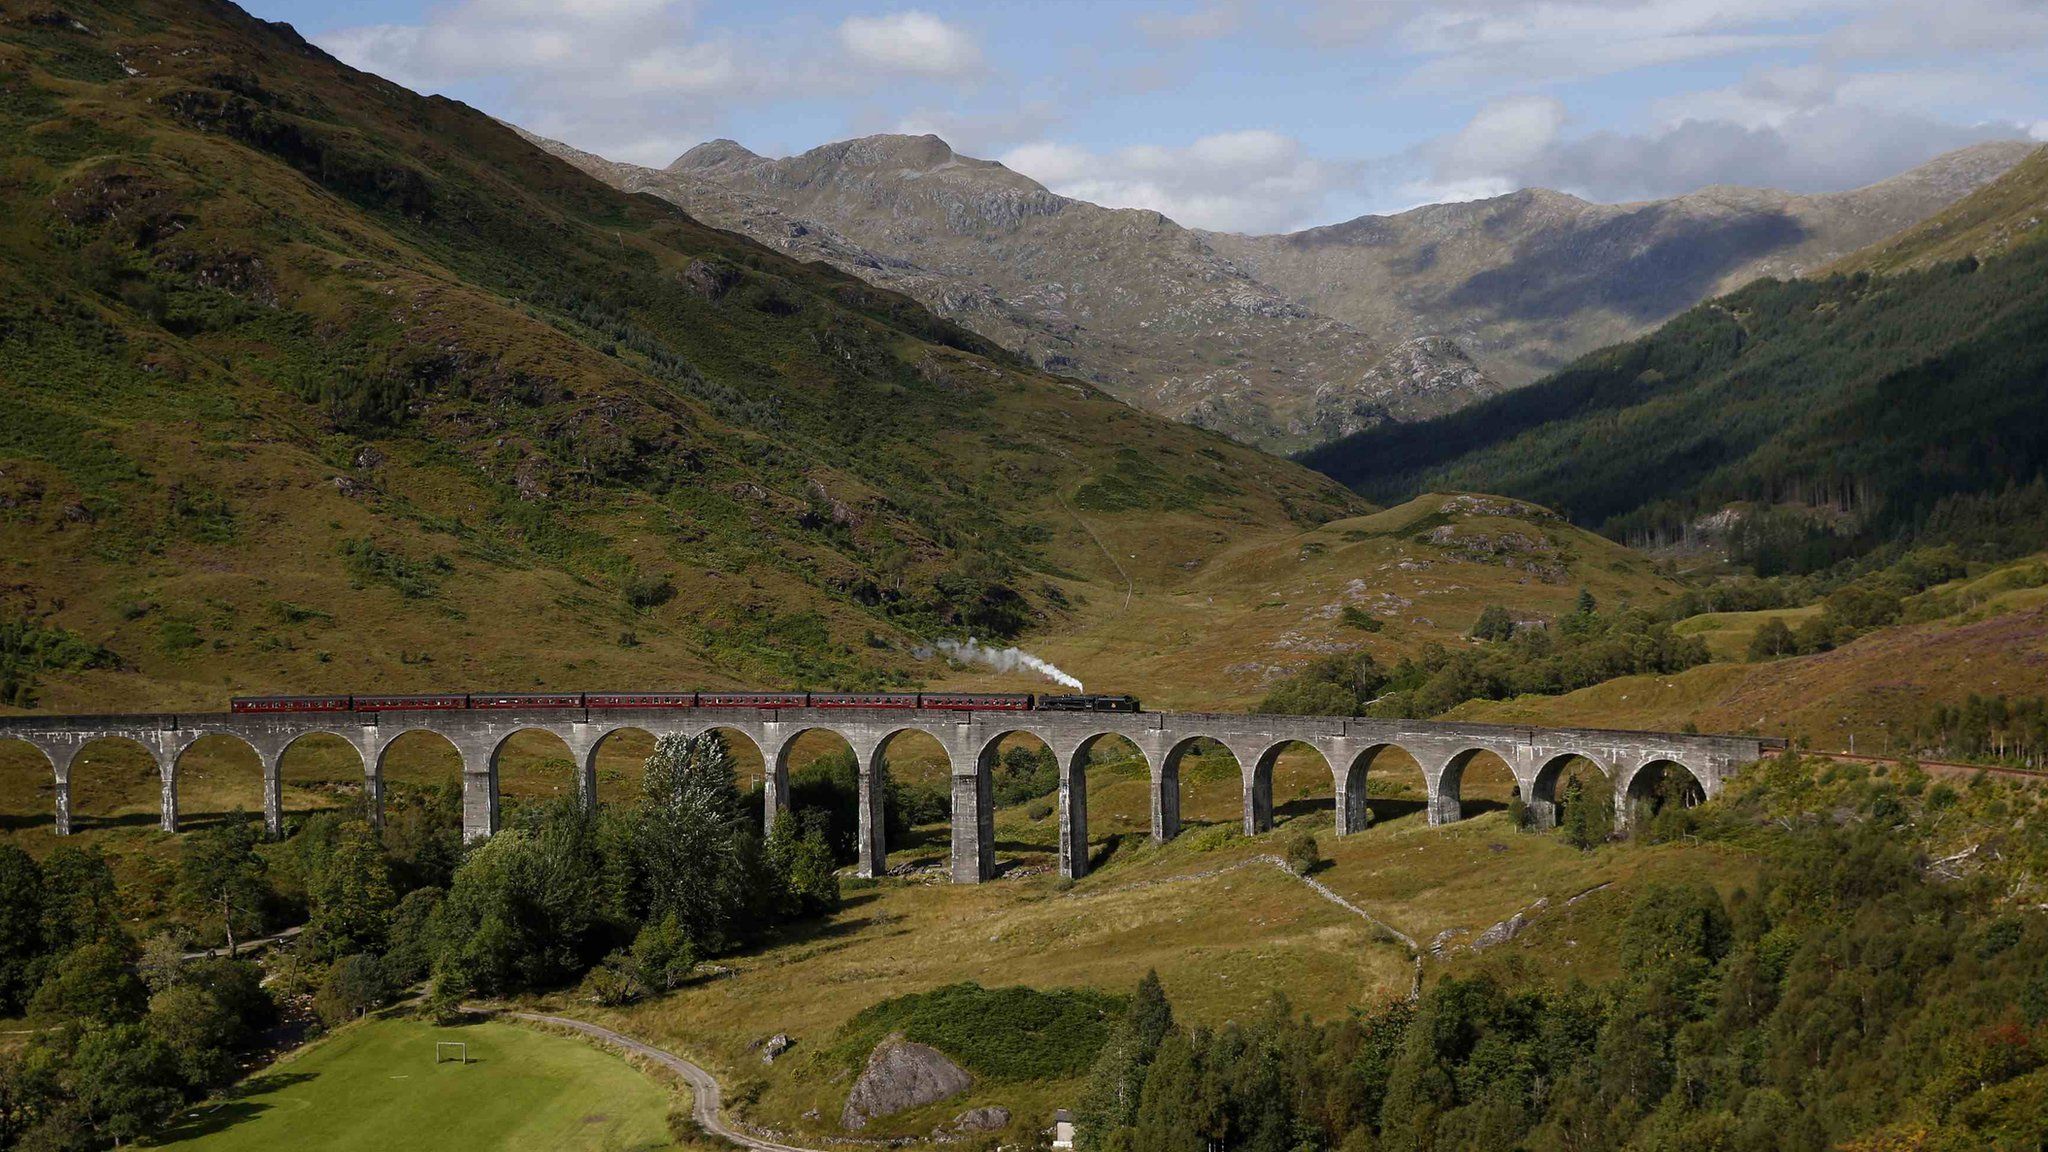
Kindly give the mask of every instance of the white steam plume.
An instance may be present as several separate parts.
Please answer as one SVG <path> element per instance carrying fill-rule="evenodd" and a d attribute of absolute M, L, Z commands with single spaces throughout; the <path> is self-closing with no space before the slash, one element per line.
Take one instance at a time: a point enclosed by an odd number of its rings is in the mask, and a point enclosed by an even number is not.
<path fill-rule="evenodd" d="M 981 665 L 1000 672 L 1031 671 L 1053 682 L 1070 688 L 1078 692 L 1084 689 L 1081 681 L 1047 661 L 1015 647 L 997 649 L 981 645 L 977 640 L 971 638 L 966 641 L 941 640 L 936 642 L 936 647 L 947 656 L 962 663 Z"/>

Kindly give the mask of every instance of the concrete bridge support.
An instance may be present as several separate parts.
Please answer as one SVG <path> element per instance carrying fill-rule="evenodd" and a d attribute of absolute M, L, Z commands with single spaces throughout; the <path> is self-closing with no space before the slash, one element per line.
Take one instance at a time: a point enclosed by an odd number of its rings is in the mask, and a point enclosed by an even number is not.
<path fill-rule="evenodd" d="M 1086 769 L 1092 750 L 1093 740 L 1081 744 L 1061 759 L 1057 805 L 1057 816 L 1059 828 L 1058 867 L 1061 878 L 1077 881 L 1087 874 L 1089 866 L 1089 845 L 1087 823 L 1087 786 Z"/>
<path fill-rule="evenodd" d="M 1164 843 L 1177 837 L 1182 829 L 1180 792 L 1177 765 L 1169 767 L 1162 765 L 1152 770 L 1150 780 L 1151 838 L 1154 843 Z"/>

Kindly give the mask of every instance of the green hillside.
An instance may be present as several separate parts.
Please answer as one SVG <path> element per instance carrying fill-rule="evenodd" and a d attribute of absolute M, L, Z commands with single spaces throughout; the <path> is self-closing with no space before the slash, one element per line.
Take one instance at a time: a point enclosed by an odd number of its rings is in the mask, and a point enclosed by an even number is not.
<path fill-rule="evenodd" d="M 947 673 L 910 655 L 916 639 L 943 631 L 1002 636 L 1067 618 L 1126 589 L 1170 584 L 1240 531 L 1303 528 L 1364 507 L 1333 483 L 1215 436 L 1146 416 L 1076 383 L 1043 375 L 903 298 L 703 226 L 662 201 L 619 193 L 544 154 L 480 112 L 347 69 L 283 27 L 204 0 L 0 10 L 0 590 L 8 701 L 50 708 L 214 705 L 228 689 L 749 680 L 831 684 L 891 683 Z M 1144 558 L 1119 568 L 1102 537 Z"/>
<path fill-rule="evenodd" d="M 1744 514 L 1714 528 L 1728 535 L 1737 555 L 1767 570 L 1819 567 L 1879 543 L 1907 536 L 1953 540 L 2009 555 L 2039 545 L 2044 501 L 2035 482 L 2048 458 L 2048 246 L 2025 243 L 1981 262 L 1973 256 L 1884 277 L 1862 272 L 1809 281 L 1763 281 L 1700 306 L 1644 338 L 1598 352 L 1536 384 L 1434 421 L 1375 429 L 1306 455 L 1304 461 L 1376 499 L 1447 488 L 1497 492 L 1541 502 L 1619 540 L 1668 543 L 1698 529 L 1700 519 L 1737 504 Z M 1992 203 L 2023 203 L 2013 189 L 2038 175 L 2038 159 L 1977 196 Z"/>

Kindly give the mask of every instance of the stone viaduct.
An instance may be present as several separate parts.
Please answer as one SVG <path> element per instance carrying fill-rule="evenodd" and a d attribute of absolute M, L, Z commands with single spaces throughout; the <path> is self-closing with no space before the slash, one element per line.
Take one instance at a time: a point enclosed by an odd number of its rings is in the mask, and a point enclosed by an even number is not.
<path fill-rule="evenodd" d="M 1610 779 L 1621 823 L 1661 768 L 1688 771 L 1706 797 L 1716 796 L 1724 781 L 1783 742 L 1751 737 L 1392 720 L 1230 714 L 1104 713 L 841 709 L 567 709 L 521 711 L 50 716 L 0 717 L 0 739 L 23 740 L 44 752 L 55 774 L 55 832 L 71 832 L 70 773 L 80 751 L 97 740 L 124 739 L 148 751 L 161 777 L 161 828 L 178 830 L 178 762 L 197 740 L 213 734 L 241 740 L 262 760 L 265 825 L 273 836 L 282 833 L 280 758 L 296 740 L 317 733 L 333 734 L 353 745 L 363 761 L 369 815 L 381 820 L 385 755 L 398 737 L 422 729 L 444 737 L 462 756 L 464 837 L 486 837 L 499 828 L 498 759 L 510 735 L 536 729 L 559 737 L 578 766 L 578 795 L 595 805 L 597 749 L 618 731 L 693 735 L 715 728 L 744 735 L 761 750 L 767 769 L 764 817 L 770 821 L 788 804 L 790 753 L 797 736 L 816 729 L 836 733 L 852 747 L 859 764 L 859 872 L 870 876 L 886 870 L 882 814 L 883 755 L 891 740 L 904 732 L 924 732 L 944 748 L 952 770 L 951 877 L 957 882 L 981 882 L 995 875 L 992 774 L 1001 739 L 1025 733 L 1043 742 L 1059 760 L 1060 873 L 1078 879 L 1088 863 L 1086 765 L 1097 742 L 1119 735 L 1136 747 L 1151 771 L 1151 836 L 1163 842 L 1181 831 L 1179 771 L 1183 756 L 1204 737 L 1226 747 L 1240 764 L 1244 830 L 1253 835 L 1273 827 L 1272 770 L 1281 751 L 1298 743 L 1316 751 L 1332 773 L 1337 834 L 1361 831 L 1367 822 L 1366 773 L 1376 754 L 1391 747 L 1405 751 L 1422 767 L 1431 826 L 1459 820 L 1462 775 L 1475 756 L 1492 752 L 1508 765 L 1538 824 L 1555 822 L 1558 781 L 1574 756 L 1591 761 Z"/>

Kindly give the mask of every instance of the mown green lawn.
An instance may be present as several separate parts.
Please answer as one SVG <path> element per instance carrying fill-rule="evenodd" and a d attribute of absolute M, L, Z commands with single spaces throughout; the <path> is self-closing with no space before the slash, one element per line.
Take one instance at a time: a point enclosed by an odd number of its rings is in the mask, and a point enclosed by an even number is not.
<path fill-rule="evenodd" d="M 364 1150 L 379 1152 L 468 1152 L 493 1149 L 630 1150 L 671 1148 L 665 1120 L 671 1107 L 687 1107 L 668 1089 L 614 1056 L 577 1041 L 496 1022 L 447 1029 L 412 1020 L 375 1020 L 350 1028 L 260 1075 L 235 1096 L 198 1107 L 160 1142 L 198 1152 Z M 433 1062 L 436 1040 L 466 1040 L 471 1063 Z"/>

